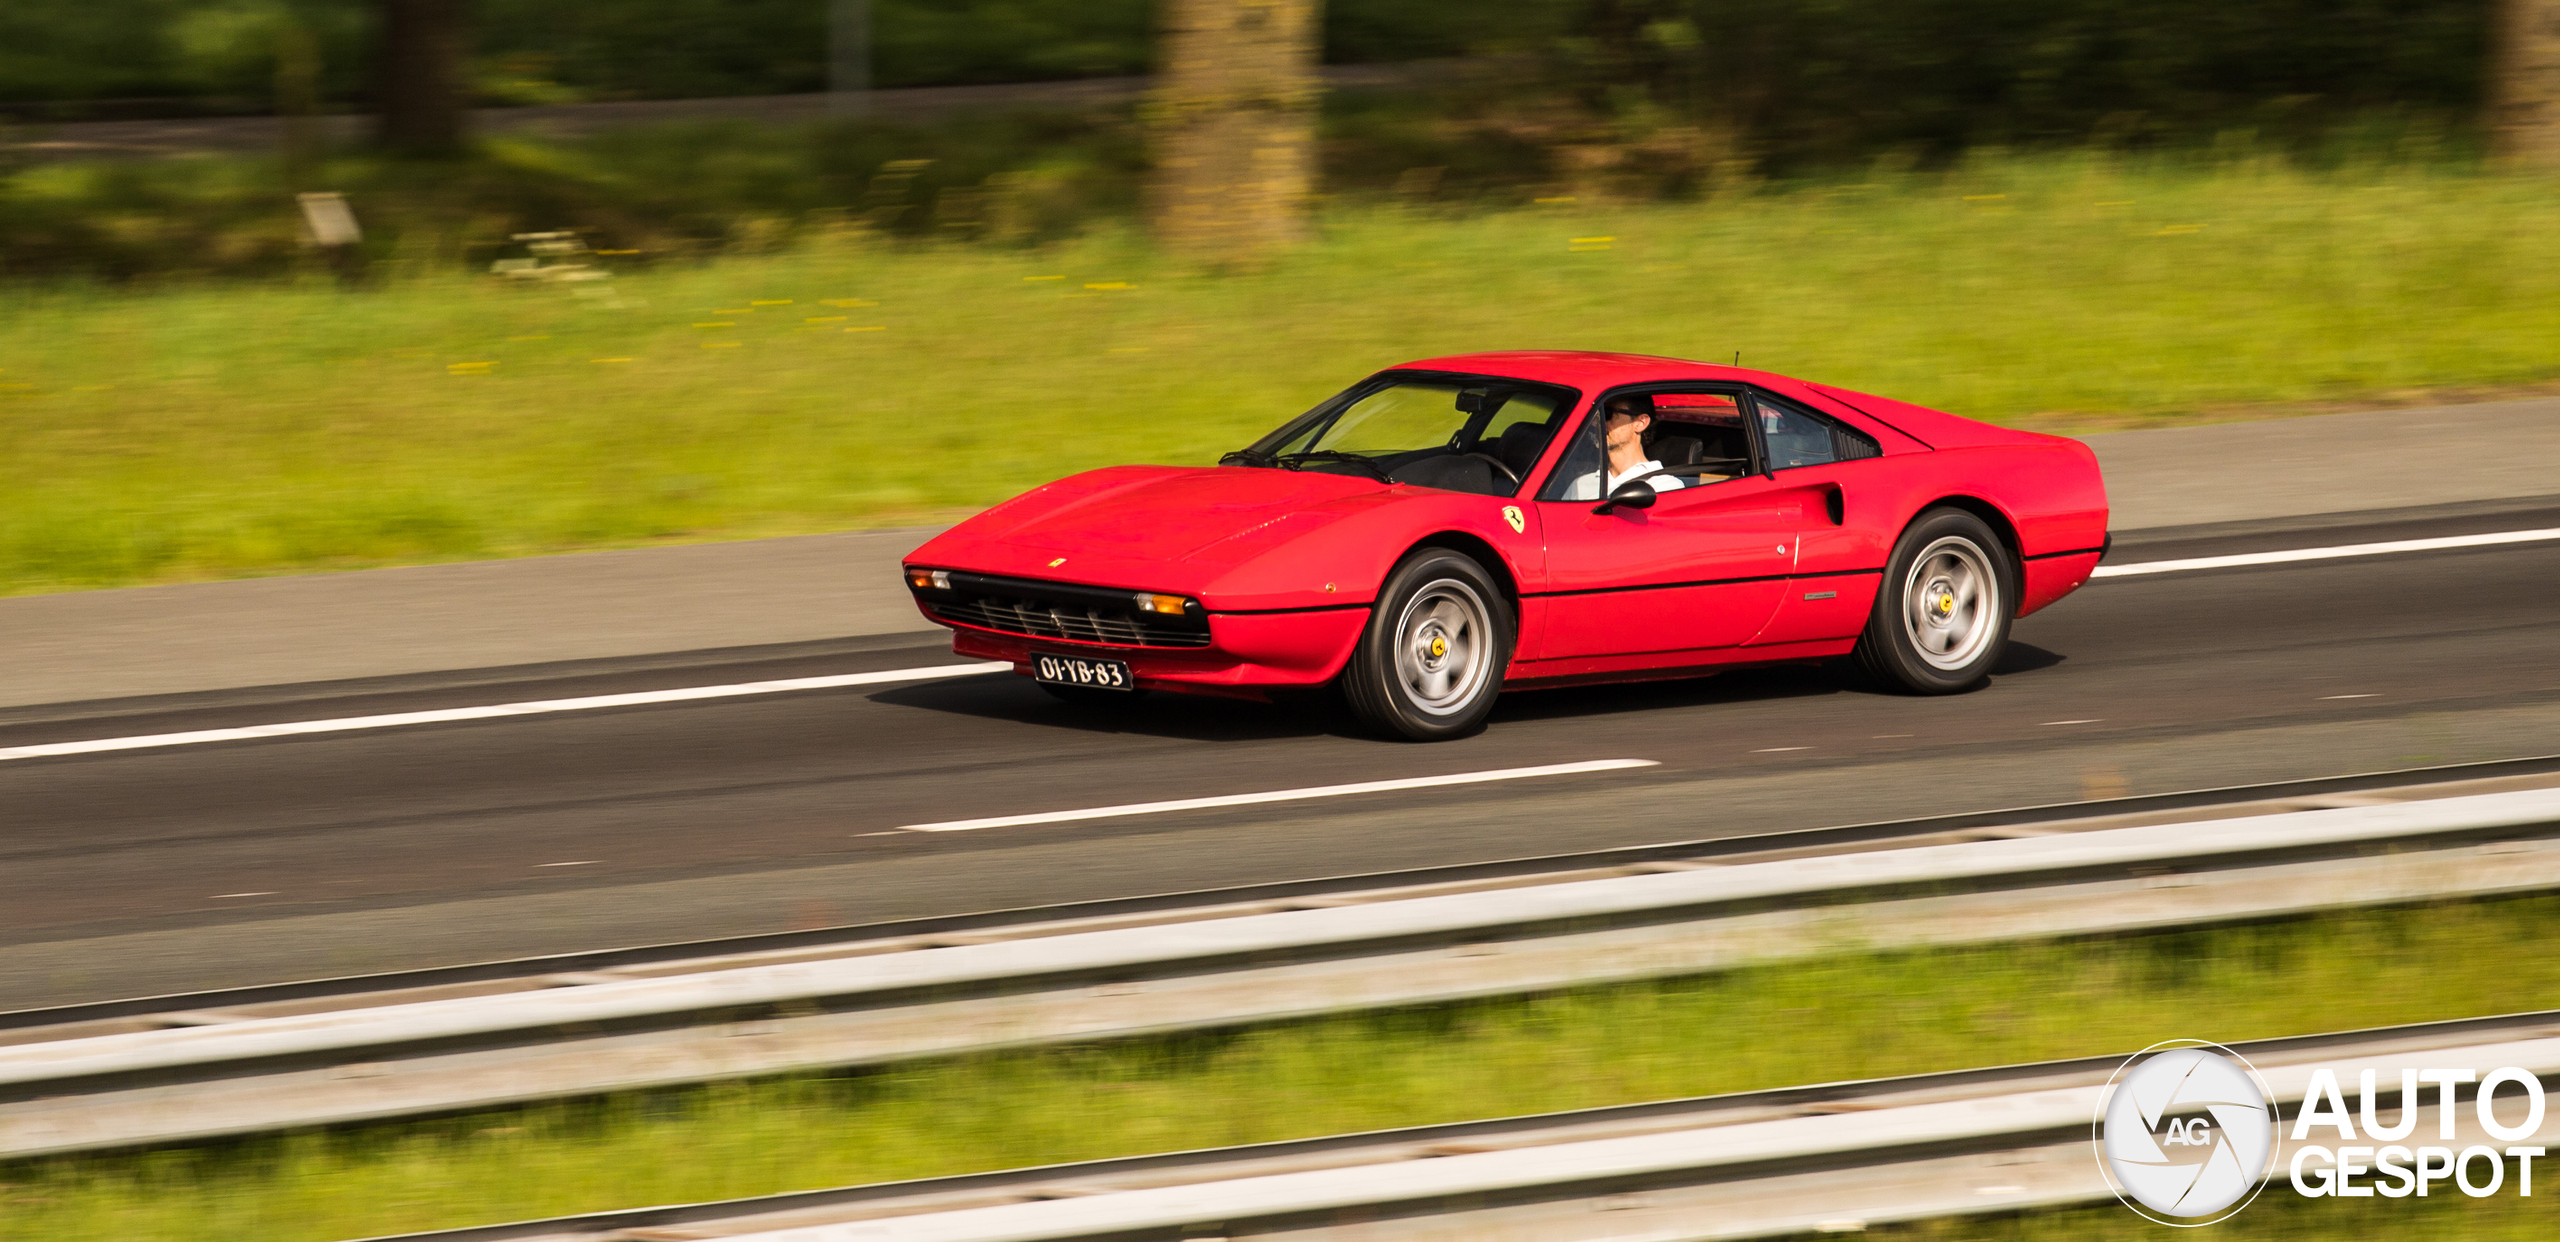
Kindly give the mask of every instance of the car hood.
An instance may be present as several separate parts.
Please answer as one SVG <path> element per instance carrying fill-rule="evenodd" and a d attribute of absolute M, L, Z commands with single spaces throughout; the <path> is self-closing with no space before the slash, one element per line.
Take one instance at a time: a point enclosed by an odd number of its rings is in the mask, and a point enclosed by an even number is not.
<path fill-rule="evenodd" d="M 1354 476 L 1243 467 L 1117 467 L 1070 477 L 1015 498 L 953 528 L 907 558 L 912 563 L 1110 586 L 1197 592 L 1226 571 L 1282 544 L 1377 505 L 1392 503 L 1412 490 Z"/>

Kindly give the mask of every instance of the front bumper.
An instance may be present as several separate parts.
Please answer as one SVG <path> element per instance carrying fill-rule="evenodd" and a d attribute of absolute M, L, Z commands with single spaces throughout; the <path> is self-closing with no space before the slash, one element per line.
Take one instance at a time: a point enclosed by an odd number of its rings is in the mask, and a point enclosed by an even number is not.
<path fill-rule="evenodd" d="M 1370 611 L 1364 606 L 1301 612 L 1250 614 L 1209 614 L 1210 644 L 1195 648 L 1138 647 L 1040 637 L 962 625 L 923 609 L 925 617 L 952 629 L 954 654 L 1013 663 L 1016 673 L 1029 676 L 1031 660 L 1042 653 L 1126 660 L 1140 688 L 1260 698 L 1266 691 L 1316 687 L 1329 681 L 1344 667 L 1365 626 Z"/>

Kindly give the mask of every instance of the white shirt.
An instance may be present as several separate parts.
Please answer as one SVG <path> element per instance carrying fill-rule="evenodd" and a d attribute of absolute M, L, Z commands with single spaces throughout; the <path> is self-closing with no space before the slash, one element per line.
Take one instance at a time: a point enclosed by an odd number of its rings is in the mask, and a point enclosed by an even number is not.
<path fill-rule="evenodd" d="M 1582 474 L 1572 482 L 1563 500 L 1601 500 L 1599 471 Z M 1662 468 L 1658 461 L 1646 460 L 1623 471 L 1610 470 L 1607 474 L 1607 492 L 1613 495 L 1621 484 L 1628 480 Z M 1647 484 L 1658 493 L 1685 487 L 1686 482 L 1676 476 L 1665 474 L 1646 479 Z"/>

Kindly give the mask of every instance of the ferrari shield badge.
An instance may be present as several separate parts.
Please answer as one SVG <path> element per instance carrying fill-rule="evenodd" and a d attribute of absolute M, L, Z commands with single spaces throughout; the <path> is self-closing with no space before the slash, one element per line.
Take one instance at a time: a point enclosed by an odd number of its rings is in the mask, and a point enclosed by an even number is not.
<path fill-rule="evenodd" d="M 1525 516 L 1522 510 L 1516 506 L 1504 506 L 1501 512 L 1503 519 L 1515 533 L 1525 533 Z"/>

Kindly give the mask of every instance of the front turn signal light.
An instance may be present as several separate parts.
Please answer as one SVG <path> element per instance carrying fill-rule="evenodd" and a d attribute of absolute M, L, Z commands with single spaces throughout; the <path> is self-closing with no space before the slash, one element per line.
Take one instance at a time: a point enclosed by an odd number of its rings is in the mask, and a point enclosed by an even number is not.
<path fill-rule="evenodd" d="M 918 590 L 950 590 L 950 576 L 948 571 L 931 570 L 916 568 L 910 568 L 905 572 L 911 588 Z"/>
<path fill-rule="evenodd" d="M 1140 610 L 1175 616 L 1186 616 L 1192 602 L 1185 597 L 1167 594 L 1137 593 L 1134 598 Z"/>

